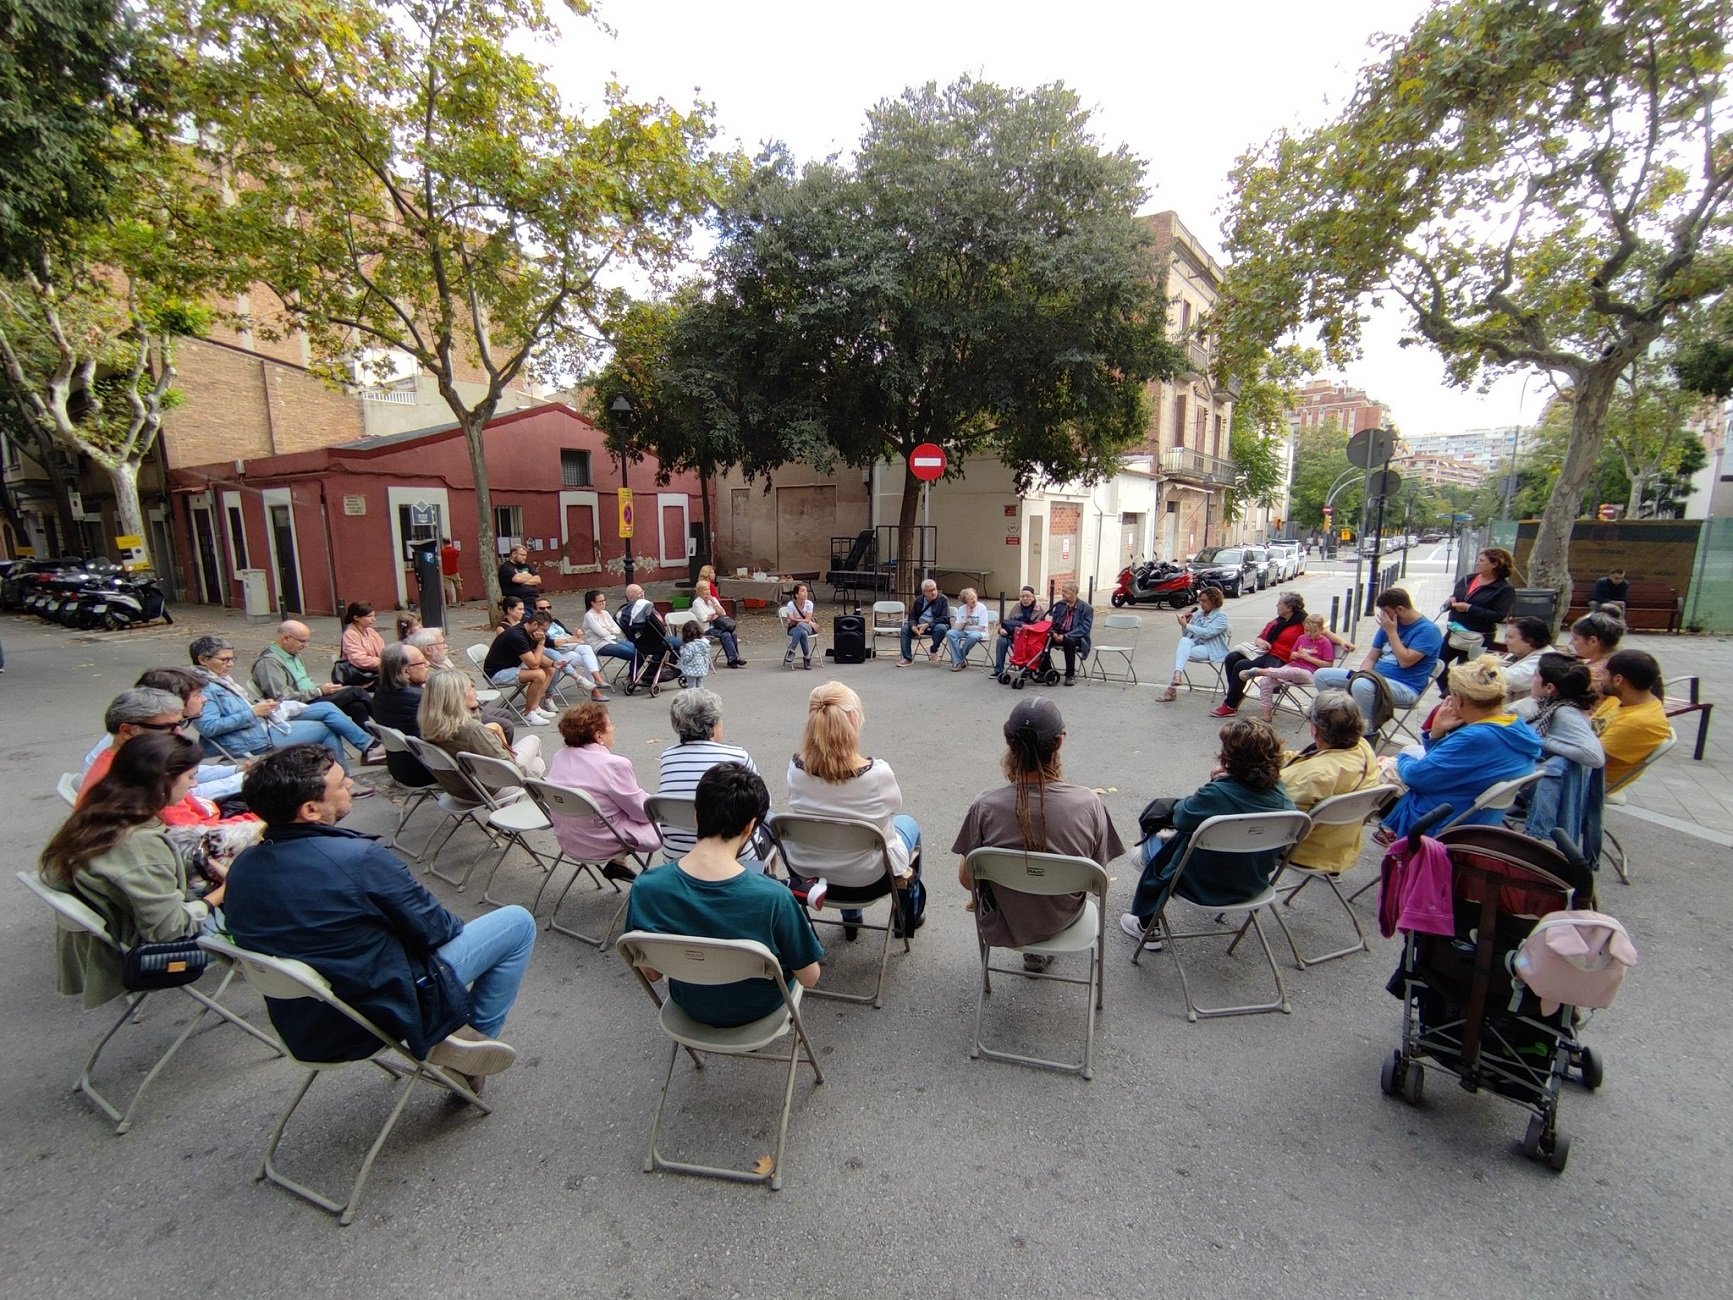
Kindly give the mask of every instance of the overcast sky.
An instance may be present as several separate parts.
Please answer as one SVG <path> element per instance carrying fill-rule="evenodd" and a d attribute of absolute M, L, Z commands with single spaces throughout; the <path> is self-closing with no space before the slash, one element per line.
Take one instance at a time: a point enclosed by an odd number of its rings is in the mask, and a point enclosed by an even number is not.
<path fill-rule="evenodd" d="M 1124 143 L 1146 163 L 1147 212 L 1171 208 L 1219 257 L 1228 172 L 1238 155 L 1279 128 L 1314 126 L 1345 101 L 1377 32 L 1405 31 L 1427 6 L 1420 0 L 1326 0 L 1322 3 L 1233 0 L 1186 4 L 1093 0 L 1032 4 L 1019 0 L 878 0 L 870 5 L 801 0 L 601 0 L 598 9 L 613 38 L 579 27 L 553 58 L 560 84 L 576 99 L 594 103 L 603 78 L 614 73 L 635 98 L 661 97 L 684 107 L 697 95 L 714 104 L 725 141 L 753 149 L 766 140 L 784 140 L 801 162 L 852 150 L 864 130 L 867 107 L 928 80 L 946 84 L 964 73 L 1015 88 L 1064 81 L 1092 108 L 1096 136 L 1109 147 Z M 1411 434 L 1495 426 L 1538 417 L 1545 384 L 1506 378 L 1487 395 L 1449 388 L 1435 353 L 1423 346 L 1398 348 L 1402 319 L 1388 311 L 1368 327 L 1366 355 L 1341 376 L 1391 406 L 1397 424 Z"/>

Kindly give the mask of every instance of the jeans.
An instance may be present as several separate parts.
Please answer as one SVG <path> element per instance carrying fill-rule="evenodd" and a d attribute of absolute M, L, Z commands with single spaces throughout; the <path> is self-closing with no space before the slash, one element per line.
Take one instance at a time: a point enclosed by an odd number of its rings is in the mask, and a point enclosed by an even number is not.
<path fill-rule="evenodd" d="M 913 640 L 916 635 L 912 624 L 904 622 L 901 632 L 901 658 L 906 661 L 913 659 Z M 930 650 L 936 654 L 946 635 L 946 629 L 941 625 L 929 625 L 926 631 L 919 634 L 924 639 L 930 638 Z"/>
<path fill-rule="evenodd" d="M 1211 657 L 1206 649 L 1200 649 L 1200 644 L 1187 636 L 1182 636 L 1176 648 L 1174 663 L 1174 672 L 1176 676 L 1183 673 L 1188 663 L 1194 661 L 1210 662 Z"/>
<path fill-rule="evenodd" d="M 611 658 L 631 661 L 635 656 L 635 651 L 631 643 L 627 641 L 619 641 L 605 644 L 594 648 L 594 653 L 600 658 Z"/>
<path fill-rule="evenodd" d="M 567 668 L 569 674 L 580 670 L 593 680 L 599 679 L 601 672 L 597 652 L 589 647 L 580 645 L 548 649 L 546 653 Z"/>
<path fill-rule="evenodd" d="M 985 641 L 985 634 L 976 629 L 966 628 L 957 628 L 948 632 L 945 637 L 954 666 L 961 667 L 964 663 L 970 648 Z"/>
<path fill-rule="evenodd" d="M 346 740 L 363 754 L 376 742 L 333 705 L 323 700 L 310 705 L 289 724 L 287 734 L 274 730 L 270 733 L 278 748 L 297 744 L 312 743 L 324 745 L 338 762 L 347 767 L 342 741 Z"/>
<path fill-rule="evenodd" d="M 488 1038 L 496 1037 L 502 1029 L 513 1004 L 533 950 L 537 927 L 534 917 L 522 906 L 510 905 L 465 922 L 460 933 L 437 950 L 471 992 L 470 1026 Z"/>
<path fill-rule="evenodd" d="M 788 628 L 789 650 L 789 656 L 798 651 L 804 659 L 811 659 L 813 636 L 811 629 L 803 624 L 797 624 Z"/>
<path fill-rule="evenodd" d="M 736 634 L 732 632 L 711 631 L 706 633 L 707 638 L 721 645 L 726 661 L 731 664 L 741 661 Z"/>
<path fill-rule="evenodd" d="M 1360 679 L 1349 685 L 1351 672 L 1348 668 L 1319 668 L 1313 675 L 1313 687 L 1320 691 L 1327 689 L 1348 689 L 1367 719 L 1372 718 L 1376 703 L 1376 688 L 1368 681 Z M 1379 674 L 1398 711 L 1412 707 L 1419 699 L 1419 693 L 1409 687 Z"/>

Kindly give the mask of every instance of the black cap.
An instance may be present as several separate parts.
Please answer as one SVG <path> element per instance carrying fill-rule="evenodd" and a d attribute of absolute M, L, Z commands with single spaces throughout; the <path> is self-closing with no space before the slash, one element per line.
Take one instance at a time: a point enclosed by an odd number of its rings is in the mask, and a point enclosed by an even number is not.
<path fill-rule="evenodd" d="M 1065 728 L 1060 711 L 1050 698 L 1038 696 L 1020 700 L 1013 709 L 1004 727 L 1004 735 L 1008 742 L 1016 740 L 1022 734 L 1027 733 L 1041 743 L 1047 743 L 1065 732 Z"/>

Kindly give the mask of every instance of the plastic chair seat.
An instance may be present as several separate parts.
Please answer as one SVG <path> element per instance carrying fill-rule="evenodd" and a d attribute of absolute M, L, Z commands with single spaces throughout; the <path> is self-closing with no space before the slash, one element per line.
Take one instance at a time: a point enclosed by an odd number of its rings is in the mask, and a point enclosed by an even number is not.
<path fill-rule="evenodd" d="M 1064 930 L 1048 939 L 1010 950 L 1026 954 L 1051 955 L 1086 951 L 1095 945 L 1100 926 L 1099 907 L 1093 899 L 1086 899 L 1083 910 L 1077 919 Z"/>
<path fill-rule="evenodd" d="M 519 834 L 551 828 L 551 823 L 534 803 L 524 800 L 492 811 L 487 820 L 491 826 L 510 833 Z"/>
<path fill-rule="evenodd" d="M 670 998 L 665 1001 L 660 1014 L 660 1027 L 672 1039 L 682 1045 L 700 1050 L 718 1050 L 730 1053 L 742 1053 L 759 1049 L 776 1041 L 788 1033 L 792 1023 L 787 1007 L 781 1006 L 759 1019 L 738 1026 L 718 1027 L 695 1020 Z M 803 989 L 798 983 L 789 989 L 791 1001 L 798 1007 Z"/>

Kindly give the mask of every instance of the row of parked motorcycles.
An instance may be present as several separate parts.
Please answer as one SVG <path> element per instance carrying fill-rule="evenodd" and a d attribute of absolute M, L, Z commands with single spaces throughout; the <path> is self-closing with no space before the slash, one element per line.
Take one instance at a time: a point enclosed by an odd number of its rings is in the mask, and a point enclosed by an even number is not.
<path fill-rule="evenodd" d="M 1198 586 L 1195 576 L 1187 567 L 1167 560 L 1152 560 L 1122 568 L 1110 600 L 1115 609 L 1140 603 L 1165 604 L 1177 610 L 1196 603 Z"/>
<path fill-rule="evenodd" d="M 152 574 L 129 574 L 114 561 L 95 557 L 75 567 L 29 574 L 23 578 L 17 595 L 19 608 L 66 627 L 115 631 L 159 620 L 172 625 L 166 597 Z"/>

